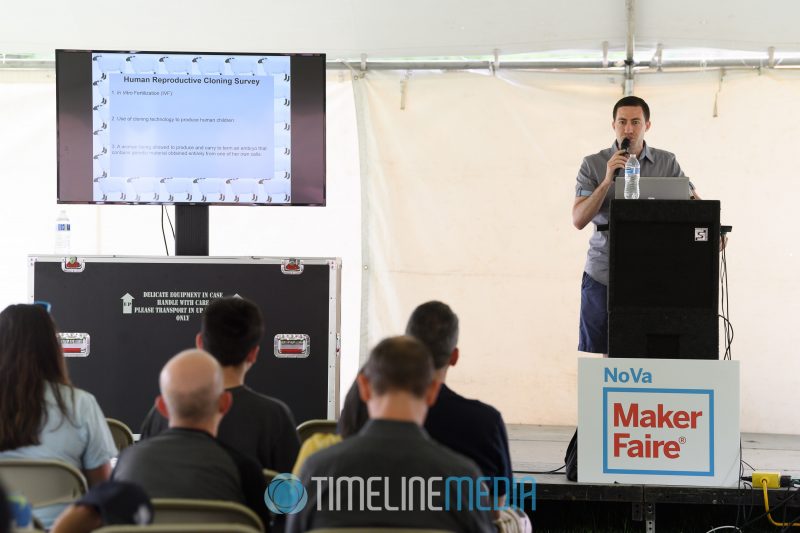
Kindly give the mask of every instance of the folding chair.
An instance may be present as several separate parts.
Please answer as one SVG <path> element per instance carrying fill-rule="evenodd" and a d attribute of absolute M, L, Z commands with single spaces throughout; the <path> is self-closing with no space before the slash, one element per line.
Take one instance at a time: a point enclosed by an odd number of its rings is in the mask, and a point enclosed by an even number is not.
<path fill-rule="evenodd" d="M 337 427 L 337 421 L 335 420 L 311 419 L 313 420 L 308 420 L 300 424 L 297 429 L 301 444 L 312 435 L 316 433 L 336 433 Z"/>
<path fill-rule="evenodd" d="M 103 527 L 94 531 L 94 533 L 259 533 L 260 530 L 247 526 L 239 524 L 191 524 L 153 524 L 144 526 L 134 525 L 120 525 Z"/>
<path fill-rule="evenodd" d="M 154 524 L 240 524 L 264 532 L 264 527 L 259 517 L 250 509 L 240 504 L 226 501 L 187 499 L 157 499 L 152 500 L 154 511 Z"/>
<path fill-rule="evenodd" d="M 269 469 L 263 469 L 263 474 L 266 484 L 269 485 L 275 477 L 275 476 L 279 475 L 279 472 Z"/>
<path fill-rule="evenodd" d="M 10 460 L 0 460 L 0 480 L 7 489 L 24 495 L 33 507 L 41 507 L 59 504 L 70 503 L 86 493 L 87 489 L 86 479 L 78 469 L 71 465 L 55 460 Z"/>
<path fill-rule="evenodd" d="M 329 527 L 314 529 L 309 529 L 307 533 L 447 533 L 444 529 L 415 529 L 412 527 Z"/>
<path fill-rule="evenodd" d="M 127 425 L 120 421 L 112 418 L 107 418 L 106 420 L 115 444 L 119 452 L 134 444 L 134 437 L 132 431 Z"/>

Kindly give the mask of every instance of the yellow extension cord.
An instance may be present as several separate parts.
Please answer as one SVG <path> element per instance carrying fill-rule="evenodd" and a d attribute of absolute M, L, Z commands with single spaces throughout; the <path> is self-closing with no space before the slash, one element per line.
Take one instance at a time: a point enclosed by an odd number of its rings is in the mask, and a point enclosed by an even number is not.
<path fill-rule="evenodd" d="M 767 480 L 762 478 L 762 487 L 763 491 L 764 503 L 766 515 L 771 524 L 778 527 L 800 527 L 800 523 L 780 523 L 775 521 L 772 517 L 770 512 L 768 496 Z"/>

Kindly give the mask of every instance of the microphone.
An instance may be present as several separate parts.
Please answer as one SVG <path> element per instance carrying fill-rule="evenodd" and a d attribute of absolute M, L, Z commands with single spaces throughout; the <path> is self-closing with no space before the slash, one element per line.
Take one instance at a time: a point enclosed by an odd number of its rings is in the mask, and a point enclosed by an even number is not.
<path fill-rule="evenodd" d="M 629 149 L 630 143 L 630 139 L 626 137 L 622 141 L 620 145 L 620 149 L 623 150 L 628 151 Z M 615 174 L 615 178 L 621 176 L 624 170 L 625 169 L 617 169 L 617 170 Z"/>

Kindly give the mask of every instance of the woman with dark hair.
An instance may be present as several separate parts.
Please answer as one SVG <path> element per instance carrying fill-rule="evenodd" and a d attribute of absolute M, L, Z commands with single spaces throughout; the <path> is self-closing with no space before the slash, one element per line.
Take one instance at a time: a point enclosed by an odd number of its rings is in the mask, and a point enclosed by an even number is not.
<path fill-rule="evenodd" d="M 94 397 L 88 393 L 72 386 L 67 376 L 63 355 L 53 321 L 45 309 L 40 305 L 10 305 L 0 313 L 0 459 L 46 459 L 62 461 L 82 470 L 91 486 L 108 479 L 111 471 L 110 459 L 116 455 L 117 451 L 104 416 Z M 60 509 L 42 512 L 41 519 L 46 522 L 55 517 Z"/>

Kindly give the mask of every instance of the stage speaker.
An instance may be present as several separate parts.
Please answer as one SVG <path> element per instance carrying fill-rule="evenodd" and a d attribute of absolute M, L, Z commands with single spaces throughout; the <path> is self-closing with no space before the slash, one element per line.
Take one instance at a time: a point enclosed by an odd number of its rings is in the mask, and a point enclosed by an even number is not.
<path fill-rule="evenodd" d="M 720 201 L 640 200 L 614 200 L 611 205 L 609 229 L 610 244 L 608 301 L 609 319 L 609 357 L 695 358 L 719 359 L 719 324 L 718 320 L 720 213 Z"/>

